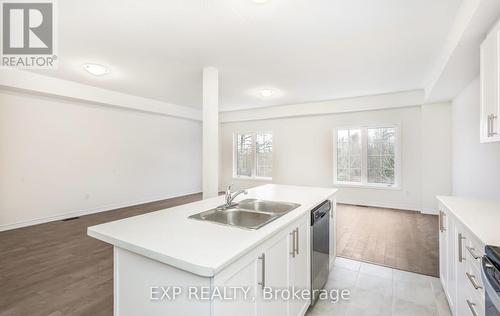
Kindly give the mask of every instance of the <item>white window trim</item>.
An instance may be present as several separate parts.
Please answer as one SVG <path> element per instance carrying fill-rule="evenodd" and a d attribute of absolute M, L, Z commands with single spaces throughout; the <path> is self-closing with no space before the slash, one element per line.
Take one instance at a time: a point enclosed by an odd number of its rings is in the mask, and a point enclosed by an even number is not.
<path fill-rule="evenodd" d="M 244 132 L 237 132 L 233 133 L 233 140 L 232 144 L 233 148 L 233 168 L 232 175 L 233 179 L 238 180 L 243 180 L 266 181 L 272 181 L 273 177 L 262 177 L 256 176 L 256 158 L 255 160 L 256 139 L 255 135 L 258 133 L 268 133 L 273 135 L 273 146 L 272 150 L 273 164 L 273 173 L 274 171 L 274 136 L 272 131 L 248 131 Z M 241 176 L 237 175 L 237 134 L 252 134 L 252 176 Z"/>
<path fill-rule="evenodd" d="M 357 188 L 392 190 L 401 190 L 401 133 L 401 124 L 398 123 L 394 124 L 361 125 L 359 126 L 347 126 L 335 128 L 333 132 L 333 184 L 338 187 Z M 379 128 L 383 127 L 390 127 L 395 128 L 396 132 L 395 151 L 395 183 L 392 185 L 367 183 L 367 128 Z M 361 183 L 355 182 L 351 182 L 337 181 L 337 147 L 338 131 L 343 129 L 361 129 L 361 149 L 362 147 L 361 160 L 362 164 L 361 169 L 361 176 L 362 180 Z"/>

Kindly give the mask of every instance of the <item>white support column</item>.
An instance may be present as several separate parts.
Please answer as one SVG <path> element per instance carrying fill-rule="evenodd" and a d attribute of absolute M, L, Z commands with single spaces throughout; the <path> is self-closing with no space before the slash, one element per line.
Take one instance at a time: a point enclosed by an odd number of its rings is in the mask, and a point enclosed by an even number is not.
<path fill-rule="evenodd" d="M 218 70 L 213 67 L 205 67 L 203 70 L 203 108 L 202 112 L 203 122 L 203 144 L 202 152 L 203 156 L 202 171 L 202 186 L 204 199 L 218 196 L 219 160 L 219 116 L 218 93 Z"/>

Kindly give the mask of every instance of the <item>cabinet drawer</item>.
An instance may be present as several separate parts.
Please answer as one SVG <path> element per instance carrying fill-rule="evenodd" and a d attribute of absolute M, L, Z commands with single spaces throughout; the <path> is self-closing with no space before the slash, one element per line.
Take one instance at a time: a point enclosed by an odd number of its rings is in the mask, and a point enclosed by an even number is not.
<path fill-rule="evenodd" d="M 474 299 L 468 298 L 463 302 L 461 307 L 461 311 L 464 311 L 459 315 L 480 316 L 485 316 L 485 312 L 484 303 L 480 301 L 478 301 Z"/>
<path fill-rule="evenodd" d="M 484 290 L 483 279 L 482 281 L 480 270 L 476 268 L 475 264 L 469 260 L 465 264 L 466 270 L 463 277 L 466 279 L 465 282 L 468 286 L 467 291 L 476 294 L 480 295 L 479 299 L 484 302 Z"/>
<path fill-rule="evenodd" d="M 481 266 L 481 259 L 484 254 L 483 247 L 482 247 L 480 242 L 477 241 L 474 237 L 469 234 L 467 234 L 465 242 L 465 256 L 467 263 L 471 265 L 480 272 Z"/>
<path fill-rule="evenodd" d="M 474 292 L 472 287 L 469 288 L 472 290 L 466 291 L 464 297 L 464 301 L 459 303 L 462 305 L 458 308 L 463 312 L 459 315 L 481 316 L 485 316 L 484 299 L 480 294 Z"/>
<path fill-rule="evenodd" d="M 459 313 L 459 315 L 481 316 L 485 316 L 484 301 L 485 301 L 484 294 L 484 289 L 482 280 L 478 270 L 477 271 L 473 263 L 469 261 L 470 262 L 465 263 L 465 268 L 459 278 L 462 278 L 459 282 L 461 285 L 458 291 L 461 292 L 460 296 L 462 300 L 460 310 L 464 313 Z"/>

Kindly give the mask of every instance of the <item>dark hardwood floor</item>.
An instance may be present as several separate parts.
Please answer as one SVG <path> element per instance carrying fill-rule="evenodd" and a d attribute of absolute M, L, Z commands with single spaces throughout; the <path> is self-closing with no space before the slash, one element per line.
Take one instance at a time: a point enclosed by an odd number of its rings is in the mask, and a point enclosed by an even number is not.
<path fill-rule="evenodd" d="M 381 208 L 355 206 L 339 204 L 337 208 L 337 255 L 356 260 L 369 262 L 402 270 L 438 277 L 439 271 L 438 216 L 422 214 L 418 212 Z"/>
<path fill-rule="evenodd" d="M 0 233 L 0 316 L 33 316 L 44 315 L 57 316 L 76 315 L 109 316 L 113 315 L 113 261 L 112 246 L 87 236 L 86 231 L 87 227 L 111 221 L 196 201 L 201 199 L 201 194 L 196 194 L 84 216 L 77 219 L 66 221 L 57 221 Z"/>

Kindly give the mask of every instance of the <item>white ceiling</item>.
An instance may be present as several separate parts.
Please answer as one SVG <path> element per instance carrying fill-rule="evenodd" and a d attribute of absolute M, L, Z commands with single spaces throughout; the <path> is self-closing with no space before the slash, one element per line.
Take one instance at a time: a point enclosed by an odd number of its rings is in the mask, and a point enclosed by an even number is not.
<path fill-rule="evenodd" d="M 59 69 L 41 73 L 109 89 L 177 104 L 196 107 L 201 107 L 201 68 L 210 65 L 220 69 L 220 104 L 222 109 L 233 109 L 298 103 L 425 88 L 424 84 L 441 49 L 461 0 L 270 0 L 268 4 L 255 4 L 250 0 L 66 0 L 58 1 L 59 17 Z M 101 77 L 94 77 L 83 72 L 81 65 L 87 62 L 109 65 L 111 74 Z M 271 98 L 261 98 L 257 92 L 264 87 L 277 90 Z"/>

